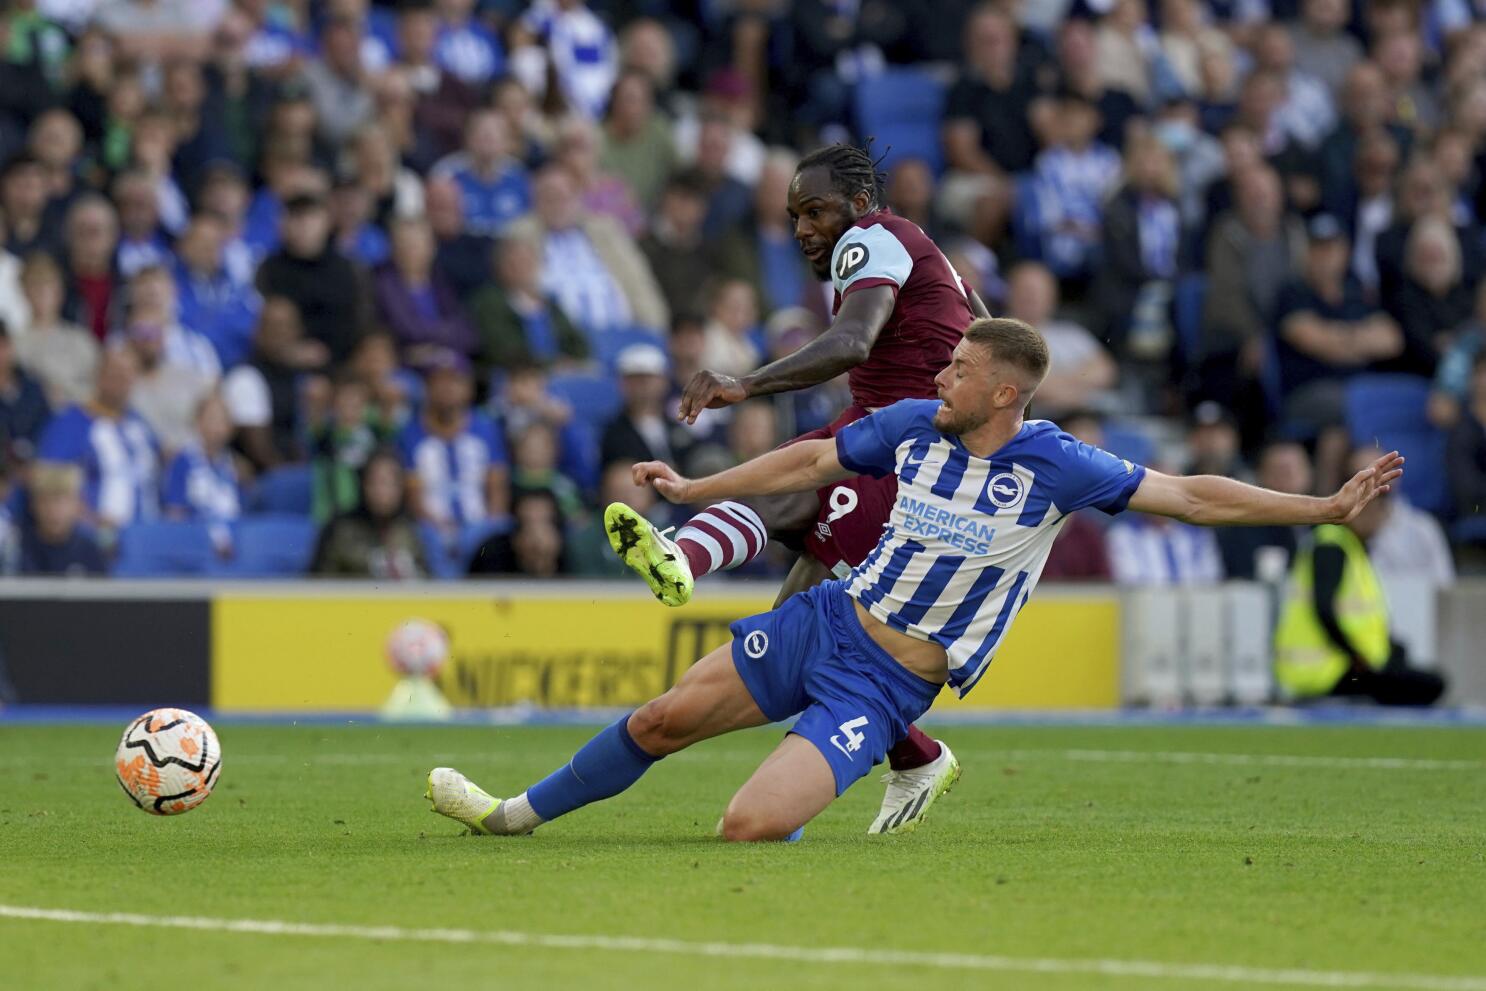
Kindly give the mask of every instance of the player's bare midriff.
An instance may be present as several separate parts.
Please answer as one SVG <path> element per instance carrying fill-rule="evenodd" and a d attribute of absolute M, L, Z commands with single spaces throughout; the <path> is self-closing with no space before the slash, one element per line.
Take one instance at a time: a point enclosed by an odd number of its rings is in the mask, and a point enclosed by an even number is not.
<path fill-rule="evenodd" d="M 888 626 L 875 618 L 857 602 L 853 601 L 855 615 L 869 637 L 910 672 L 927 681 L 939 684 L 946 683 L 948 676 L 947 656 L 943 648 L 936 643 L 910 637 Z"/>

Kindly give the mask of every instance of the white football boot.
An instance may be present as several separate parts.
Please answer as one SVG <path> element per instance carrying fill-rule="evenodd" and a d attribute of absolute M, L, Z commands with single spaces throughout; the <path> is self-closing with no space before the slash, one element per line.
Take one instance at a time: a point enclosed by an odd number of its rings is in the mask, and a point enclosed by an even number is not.
<path fill-rule="evenodd" d="M 459 772 L 451 768 L 439 767 L 430 772 L 425 797 L 430 801 L 433 811 L 463 824 L 474 834 L 490 835 L 492 831 L 485 826 L 483 820 L 500 806 L 501 800 L 490 795 Z"/>
<path fill-rule="evenodd" d="M 948 746 L 937 740 L 942 751 L 934 761 L 922 767 L 908 770 L 889 770 L 880 778 L 886 785 L 886 792 L 879 814 L 867 831 L 869 835 L 909 833 L 924 821 L 929 810 L 938 798 L 949 792 L 961 774 L 961 766 Z"/>

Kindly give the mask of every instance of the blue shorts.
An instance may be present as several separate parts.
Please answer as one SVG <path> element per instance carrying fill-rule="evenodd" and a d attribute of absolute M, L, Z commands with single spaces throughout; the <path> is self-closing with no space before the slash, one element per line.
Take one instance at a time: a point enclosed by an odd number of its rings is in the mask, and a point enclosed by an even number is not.
<path fill-rule="evenodd" d="M 832 767 L 838 796 L 885 758 L 888 749 L 906 736 L 908 726 L 930 708 L 941 686 L 915 676 L 871 640 L 861 625 L 841 581 L 828 581 L 791 597 L 777 609 L 731 623 L 733 659 L 738 672 L 759 708 L 773 722 L 800 713 L 791 731 L 812 742 Z"/>

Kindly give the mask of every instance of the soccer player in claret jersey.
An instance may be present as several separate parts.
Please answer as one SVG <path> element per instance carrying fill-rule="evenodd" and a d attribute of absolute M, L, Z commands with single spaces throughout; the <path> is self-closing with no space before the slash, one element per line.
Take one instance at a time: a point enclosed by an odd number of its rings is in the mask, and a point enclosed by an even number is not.
<path fill-rule="evenodd" d="M 1202 525 L 1303 525 L 1347 522 L 1403 473 L 1398 452 L 1384 454 L 1328 498 L 1287 495 L 1216 476 L 1169 477 L 1082 443 L 1046 421 L 1024 421 L 1026 405 L 1048 369 L 1047 345 L 1031 326 L 1006 318 L 972 322 L 937 381 L 940 400 L 905 400 L 844 426 L 833 439 L 802 440 L 705 479 L 688 480 L 660 461 L 635 465 L 635 477 L 676 503 L 810 491 L 857 474 L 897 478 L 890 523 L 874 551 L 846 576 L 810 587 L 769 612 L 732 623 L 733 639 L 694 664 L 672 688 L 601 732 L 551 775 L 510 799 L 496 799 L 450 767 L 431 771 L 427 793 L 435 810 L 481 833 L 518 834 L 629 788 L 657 760 L 711 736 L 800 715 L 788 734 L 729 802 L 721 831 L 730 840 L 786 840 L 874 765 L 947 684 L 961 696 L 976 686 L 1037 582 L 1053 542 L 1068 514 L 1089 506 L 1114 515 L 1127 508 Z"/>
<path fill-rule="evenodd" d="M 829 425 L 790 442 L 828 438 L 871 411 L 905 399 L 934 397 L 934 381 L 972 318 L 987 315 L 983 302 L 967 290 L 943 254 L 919 227 L 883 208 L 882 179 L 868 151 L 847 145 L 832 145 L 802 159 L 789 188 L 787 206 L 797 241 L 818 277 L 833 281 L 836 313 L 831 328 L 798 351 L 740 378 L 711 371 L 700 371 L 686 387 L 678 414 L 693 423 L 702 410 L 730 405 L 754 397 L 806 388 L 848 372 L 853 404 Z M 896 480 L 862 475 L 838 480 L 811 493 L 718 503 L 692 517 L 672 538 L 658 532 L 639 513 L 619 503 L 607 508 L 604 521 L 613 548 L 667 606 L 688 602 L 696 579 L 713 572 L 738 567 L 762 552 L 770 535 L 803 550 L 774 603 L 832 576 L 844 577 L 877 545 L 893 504 Z M 961 769 L 950 748 L 912 727 L 888 752 L 887 788 L 880 812 L 867 832 L 906 832 L 916 827 L 935 800 L 952 786 Z"/>

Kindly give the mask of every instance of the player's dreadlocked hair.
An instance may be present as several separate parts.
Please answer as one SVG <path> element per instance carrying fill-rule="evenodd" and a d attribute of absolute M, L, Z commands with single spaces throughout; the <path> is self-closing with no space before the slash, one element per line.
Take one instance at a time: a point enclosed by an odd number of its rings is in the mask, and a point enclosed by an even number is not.
<path fill-rule="evenodd" d="M 885 201 L 884 185 L 886 176 L 878 169 L 881 159 L 873 159 L 870 138 L 864 147 L 841 143 L 826 146 L 807 155 L 799 162 L 797 173 L 816 166 L 823 166 L 828 170 L 834 190 L 849 199 L 864 189 L 869 193 L 871 208 L 881 207 Z"/>

